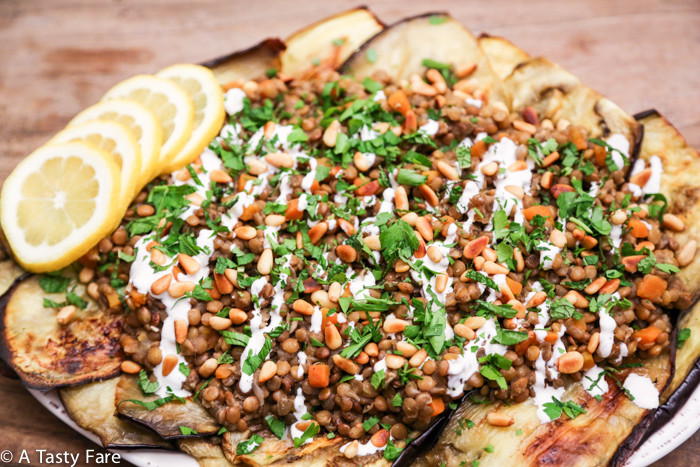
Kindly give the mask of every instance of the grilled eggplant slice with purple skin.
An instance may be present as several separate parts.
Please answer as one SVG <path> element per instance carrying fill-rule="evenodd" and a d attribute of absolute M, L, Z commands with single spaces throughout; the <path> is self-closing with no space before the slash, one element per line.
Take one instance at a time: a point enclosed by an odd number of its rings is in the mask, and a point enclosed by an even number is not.
<path fill-rule="evenodd" d="M 132 448 L 141 447 L 173 449 L 172 445 L 154 433 L 129 422 L 121 420 L 115 416 L 115 403 L 114 395 L 119 378 L 113 378 L 108 380 L 63 388 L 58 391 L 67 413 L 80 427 L 93 432 L 98 436 L 105 448 Z"/>
<path fill-rule="evenodd" d="M 210 439 L 202 438 L 194 438 L 190 437 L 176 440 L 179 449 L 184 452 L 195 458 L 201 467 L 231 467 L 235 465 L 228 461 L 224 455 L 221 445 L 212 443 Z"/>
<path fill-rule="evenodd" d="M 267 70 L 279 68 L 279 55 L 285 48 L 284 43 L 279 39 L 273 38 L 269 38 L 254 46 L 245 50 L 239 51 L 202 63 L 202 65 L 211 69 L 214 73 L 218 81 L 222 86 L 237 80 L 248 80 L 264 77 Z"/>
<path fill-rule="evenodd" d="M 342 65 L 341 71 L 352 75 L 361 80 L 379 70 L 383 70 L 396 81 L 409 80 L 414 73 L 422 76 L 426 69 L 423 63 L 423 59 L 431 59 L 438 62 L 451 64 L 458 68 L 475 63 L 476 69 L 466 78 L 474 81 L 475 87 L 486 92 L 488 98 L 509 105 L 510 96 L 502 81 L 494 71 L 486 57 L 479 47 L 477 40 L 465 27 L 445 13 L 428 13 L 402 20 L 380 32 L 370 39 Z"/>
<path fill-rule="evenodd" d="M 478 44 L 487 57 L 495 73 L 503 80 L 510 75 L 514 68 L 520 63 L 530 59 L 530 55 L 505 38 L 484 33 L 478 37 Z"/>
<path fill-rule="evenodd" d="M 86 300 L 87 306 L 84 310 L 78 308 L 70 321 L 62 326 L 56 321 L 57 310 L 43 307 L 44 297 L 60 303 L 65 300 L 65 295 L 46 293 L 41 289 L 38 276 L 31 276 L 25 280 L 16 282 L 0 301 L 0 356 L 18 375 L 26 386 L 36 389 L 45 390 L 111 378 L 119 375 L 122 358 L 120 339 L 123 316 L 119 313 L 113 313 L 87 297 L 84 284 L 75 284 L 74 293 Z"/>
<path fill-rule="evenodd" d="M 144 395 L 137 383 L 136 377 L 128 375 L 123 375 L 119 378 L 115 393 L 115 403 L 117 411 L 119 417 L 141 425 L 153 431 L 166 440 L 176 439 L 191 436 L 202 437 L 216 434 L 221 427 L 217 422 L 201 404 L 190 397 L 184 399 L 184 403 L 175 399 L 151 410 L 133 401 L 152 402 L 160 398 L 156 395 Z M 180 427 L 187 427 L 197 432 L 191 435 L 184 435 Z"/>
<path fill-rule="evenodd" d="M 285 40 L 286 48 L 280 55 L 281 67 L 280 71 L 284 75 L 302 79 L 311 77 L 318 71 L 337 69 L 352 54 L 369 39 L 384 28 L 383 23 L 370 11 L 363 7 L 346 11 L 322 20 L 294 33 Z M 310 69 L 309 64 L 314 64 Z"/>

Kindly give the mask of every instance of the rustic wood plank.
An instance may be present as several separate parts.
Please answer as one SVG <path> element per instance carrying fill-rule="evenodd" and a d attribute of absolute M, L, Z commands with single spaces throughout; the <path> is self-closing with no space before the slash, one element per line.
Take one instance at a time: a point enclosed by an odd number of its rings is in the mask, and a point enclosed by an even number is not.
<path fill-rule="evenodd" d="M 198 62 L 246 47 L 270 35 L 283 37 L 308 24 L 349 7 L 344 0 L 315 0 L 302 3 L 277 0 L 253 3 L 222 0 L 115 0 L 98 2 L 70 0 L 6 0 L 0 3 L 0 134 L 2 143 L 0 179 L 4 179 L 15 164 L 65 125 L 74 114 L 98 100 L 111 85 L 136 73 L 149 73 L 174 62 Z M 488 3 L 458 0 L 423 2 L 389 1 L 373 2 L 372 9 L 387 23 L 428 10 L 448 11 L 477 34 L 483 32 L 504 36 L 532 54 L 545 56 L 557 62 L 632 113 L 654 107 L 671 119 L 693 146 L 700 147 L 700 116 L 696 109 L 700 96 L 700 64 L 694 52 L 700 42 L 700 3 L 694 0 L 639 0 L 635 2 L 578 0 L 557 3 L 508 0 Z M 5 427 L 3 447 L 82 451 L 95 446 L 67 428 L 34 400 L 18 382 L 1 378 L 0 395 L 7 409 L 0 412 L 0 425 Z M 700 465 L 700 434 L 655 465 Z"/>

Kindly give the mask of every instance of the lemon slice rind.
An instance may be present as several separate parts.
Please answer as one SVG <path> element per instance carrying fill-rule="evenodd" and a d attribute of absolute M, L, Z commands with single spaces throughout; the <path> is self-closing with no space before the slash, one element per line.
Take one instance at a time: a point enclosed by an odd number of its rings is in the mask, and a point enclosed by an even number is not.
<path fill-rule="evenodd" d="M 162 145 L 162 129 L 158 120 L 149 109 L 142 105 L 126 99 L 115 99 L 98 103 L 82 111 L 69 122 L 68 127 L 95 120 L 115 121 L 128 127 L 139 143 L 141 158 L 140 180 L 137 184 L 138 191 L 159 173 L 159 165 L 160 149 Z"/>
<path fill-rule="evenodd" d="M 22 160 L 5 181 L 0 194 L 0 222 L 16 259 L 22 267 L 33 272 L 43 272 L 61 269 L 79 258 L 101 239 L 109 234 L 115 223 L 115 218 L 121 218 L 123 213 L 115 209 L 120 188 L 120 175 L 119 170 L 111 155 L 90 145 L 80 142 L 44 145 Z M 70 229 L 69 234 L 50 245 L 46 240 L 27 242 L 27 231 L 30 227 L 33 232 L 43 232 L 56 238 L 56 232 L 62 229 Z M 76 218 L 81 216 L 81 225 L 76 225 Z M 60 185 L 61 190 L 54 190 Z"/>
<path fill-rule="evenodd" d="M 170 80 L 187 92 L 194 105 L 194 118 L 192 134 L 188 141 L 175 157 L 165 171 L 172 172 L 189 164 L 199 156 L 209 143 L 220 131 L 225 119 L 225 115 L 223 92 L 212 71 L 206 67 L 190 64 L 178 64 L 167 67 L 156 74 L 158 77 Z"/>
<path fill-rule="evenodd" d="M 117 84 L 106 93 L 102 100 L 107 101 L 117 98 L 128 99 L 143 105 L 149 109 L 156 117 L 160 123 L 163 131 L 163 141 L 160 152 L 159 163 L 159 174 L 166 167 L 170 165 L 178 153 L 185 145 L 191 136 L 194 116 L 194 105 L 186 92 L 170 80 L 150 75 L 138 75 Z"/>

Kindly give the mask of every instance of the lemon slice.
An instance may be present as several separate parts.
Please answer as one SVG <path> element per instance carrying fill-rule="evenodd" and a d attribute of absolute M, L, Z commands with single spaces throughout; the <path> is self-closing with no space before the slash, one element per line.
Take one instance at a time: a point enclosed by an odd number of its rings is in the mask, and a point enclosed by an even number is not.
<path fill-rule="evenodd" d="M 116 85 L 105 94 L 103 101 L 115 98 L 125 98 L 141 104 L 151 110 L 161 124 L 163 131 L 163 140 L 159 160 L 160 173 L 172 163 L 174 159 L 190 138 L 192 133 L 194 114 L 194 106 L 187 93 L 172 81 L 151 75 L 137 75 Z"/>
<path fill-rule="evenodd" d="M 121 177 L 121 185 L 119 197 L 121 202 L 120 206 L 125 210 L 140 188 L 141 170 L 141 157 L 138 142 L 129 129 L 115 121 L 92 120 L 87 122 L 69 127 L 60 132 L 51 139 L 48 144 L 63 143 L 75 141 L 82 141 L 92 145 L 110 154 L 119 168 Z"/>
<path fill-rule="evenodd" d="M 185 145 L 174 158 L 172 163 L 165 169 L 169 172 L 177 170 L 190 163 L 199 156 L 209 143 L 220 131 L 225 118 L 224 101 L 222 89 L 211 70 L 203 66 L 188 64 L 178 64 L 166 68 L 158 72 L 156 76 L 170 80 L 186 91 L 194 105 L 194 117 L 192 135 Z"/>
<path fill-rule="evenodd" d="M 152 112 L 142 105 L 125 99 L 115 99 L 96 104 L 79 113 L 67 126 L 70 127 L 93 120 L 113 121 L 123 125 L 129 129 L 138 142 L 141 156 L 140 180 L 137 184 L 138 191 L 159 173 L 159 164 L 160 150 L 163 138 L 160 124 Z"/>
<path fill-rule="evenodd" d="M 120 172 L 112 157 L 108 153 L 82 142 L 44 145 L 19 163 L 6 180 L 0 194 L 0 220 L 4 232 L 18 262 L 30 272 L 43 272 L 57 270 L 68 265 L 84 254 L 111 231 L 124 213 L 115 208 L 120 190 Z"/>

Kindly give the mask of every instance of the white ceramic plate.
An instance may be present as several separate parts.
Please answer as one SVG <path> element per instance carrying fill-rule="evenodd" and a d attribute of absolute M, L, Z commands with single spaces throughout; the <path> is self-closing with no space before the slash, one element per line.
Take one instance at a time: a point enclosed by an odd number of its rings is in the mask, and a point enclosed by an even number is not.
<path fill-rule="evenodd" d="M 642 467 L 650 465 L 675 449 L 694 434 L 700 427 L 700 386 L 698 386 L 676 416 L 646 441 L 628 461 L 625 467 Z M 120 454 L 122 458 L 139 467 L 169 467 L 175 465 L 179 467 L 198 467 L 198 463 L 191 457 L 181 452 L 173 452 L 143 449 L 133 450 L 120 449 L 111 451 Z M 46 408 L 70 427 L 95 443 L 101 446 L 100 440 L 96 435 L 77 426 L 66 412 L 56 390 L 44 393 L 36 390 L 29 390 L 32 395 Z"/>

